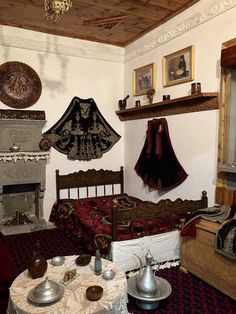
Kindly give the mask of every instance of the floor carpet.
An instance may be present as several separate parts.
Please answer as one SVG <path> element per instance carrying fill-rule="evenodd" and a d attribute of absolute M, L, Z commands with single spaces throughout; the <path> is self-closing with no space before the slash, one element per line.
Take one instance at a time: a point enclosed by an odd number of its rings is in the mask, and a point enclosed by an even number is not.
<path fill-rule="evenodd" d="M 58 229 L 49 229 L 43 230 L 27 233 L 6 236 L 7 241 L 10 247 L 13 267 L 15 277 L 28 267 L 31 260 L 34 247 L 36 240 L 39 240 L 40 245 L 41 253 L 46 259 L 50 259 L 55 256 L 65 255 L 78 255 L 84 253 L 84 248 L 82 243 L 78 242 L 76 244 L 66 237 L 64 233 Z"/>
<path fill-rule="evenodd" d="M 158 271 L 157 275 L 168 280 L 172 287 L 172 293 L 166 300 L 160 301 L 157 309 L 146 311 L 139 308 L 132 297 L 129 297 L 128 309 L 131 314 L 152 314 L 156 313 L 163 314 L 236 314 L 236 302 L 219 291 L 191 274 L 185 274 L 176 267 L 163 269 Z M 84 253 L 83 243 L 74 243 L 64 235 L 64 233 L 57 229 L 48 229 L 24 234 L 5 236 L 10 246 L 15 277 L 28 267 L 32 254 L 35 241 L 39 239 L 42 253 L 47 259 L 57 255 L 78 255 Z"/>
<path fill-rule="evenodd" d="M 180 270 L 178 266 L 167 269 L 160 270 L 155 274 L 168 280 L 172 288 L 172 292 L 168 298 L 159 302 L 159 306 L 155 310 L 151 311 L 142 310 L 136 305 L 135 300 L 131 297 L 129 297 L 129 305 L 128 303 L 129 312 L 133 314 L 152 314 L 156 313 L 161 314 L 236 314 L 236 302 L 203 281 L 189 273 L 185 273 Z"/>

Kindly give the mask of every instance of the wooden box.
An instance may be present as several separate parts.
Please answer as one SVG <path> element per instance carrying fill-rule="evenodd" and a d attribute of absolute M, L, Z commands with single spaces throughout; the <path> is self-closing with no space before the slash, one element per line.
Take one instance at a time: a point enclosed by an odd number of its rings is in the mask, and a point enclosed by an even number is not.
<path fill-rule="evenodd" d="M 214 222 L 201 219 L 196 228 L 196 238 L 184 237 L 181 238 L 181 247 L 180 256 L 181 268 L 192 273 L 229 296 L 234 299 L 236 299 L 236 261 L 216 252 L 215 249 L 215 235 L 221 224 Z"/>

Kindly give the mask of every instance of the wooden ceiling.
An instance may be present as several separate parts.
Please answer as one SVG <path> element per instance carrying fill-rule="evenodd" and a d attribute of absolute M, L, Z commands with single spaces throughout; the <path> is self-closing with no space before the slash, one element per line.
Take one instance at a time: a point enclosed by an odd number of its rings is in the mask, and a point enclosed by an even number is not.
<path fill-rule="evenodd" d="M 0 25 L 7 25 L 47 33 L 109 44 L 124 47 L 151 30 L 162 24 L 200 0 L 72 0 L 72 8 L 61 16 L 60 20 L 55 23 L 45 18 L 44 0 L 0 0 Z"/>

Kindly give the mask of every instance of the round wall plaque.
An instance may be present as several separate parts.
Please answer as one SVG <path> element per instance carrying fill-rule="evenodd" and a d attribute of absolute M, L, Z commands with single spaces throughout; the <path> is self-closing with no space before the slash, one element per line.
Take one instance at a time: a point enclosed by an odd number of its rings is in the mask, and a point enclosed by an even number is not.
<path fill-rule="evenodd" d="M 14 61 L 12 62 L 6 62 L 0 66 L 0 100 L 5 104 L 13 108 L 26 108 L 31 106 L 36 103 L 40 96 L 42 88 L 41 81 L 38 75 L 31 67 L 26 64 L 19 62 Z"/>

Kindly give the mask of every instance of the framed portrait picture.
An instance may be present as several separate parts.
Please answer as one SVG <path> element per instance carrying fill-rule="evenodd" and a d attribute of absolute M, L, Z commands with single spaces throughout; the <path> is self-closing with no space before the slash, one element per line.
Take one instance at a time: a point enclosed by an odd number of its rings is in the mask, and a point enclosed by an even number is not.
<path fill-rule="evenodd" d="M 168 55 L 163 58 L 163 86 L 165 87 L 183 83 L 194 80 L 194 46 L 190 46 L 183 49 Z"/>
<path fill-rule="evenodd" d="M 136 69 L 133 72 L 133 95 L 136 96 L 143 95 L 147 94 L 147 91 L 151 89 L 155 89 L 155 64 L 153 63 L 146 65 Z"/>

